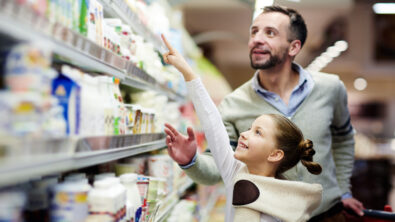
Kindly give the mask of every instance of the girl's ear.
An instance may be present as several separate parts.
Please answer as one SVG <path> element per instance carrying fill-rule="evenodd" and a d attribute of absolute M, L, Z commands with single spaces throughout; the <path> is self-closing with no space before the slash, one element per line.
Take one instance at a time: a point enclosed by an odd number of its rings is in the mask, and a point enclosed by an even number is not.
<path fill-rule="evenodd" d="M 278 162 L 282 160 L 284 156 L 284 154 L 283 150 L 277 149 L 274 150 L 269 154 L 268 159 L 269 162 Z"/>

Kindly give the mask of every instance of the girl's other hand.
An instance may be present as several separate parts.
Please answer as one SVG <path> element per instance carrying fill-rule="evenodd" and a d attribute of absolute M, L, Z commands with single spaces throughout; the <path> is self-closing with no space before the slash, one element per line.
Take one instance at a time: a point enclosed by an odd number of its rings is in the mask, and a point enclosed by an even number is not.
<path fill-rule="evenodd" d="M 180 165 L 186 165 L 190 163 L 196 154 L 197 149 L 197 145 L 194 133 L 191 127 L 187 128 L 188 137 L 183 135 L 177 131 L 174 127 L 169 124 L 165 123 L 165 132 L 167 135 L 166 139 L 166 143 L 168 147 L 168 152 L 171 157 L 175 161 Z"/>

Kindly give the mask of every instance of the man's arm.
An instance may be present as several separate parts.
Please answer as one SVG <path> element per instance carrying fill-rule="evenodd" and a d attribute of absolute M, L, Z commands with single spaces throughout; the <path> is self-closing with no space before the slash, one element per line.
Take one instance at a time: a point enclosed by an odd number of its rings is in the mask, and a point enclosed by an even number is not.
<path fill-rule="evenodd" d="M 213 158 L 210 152 L 209 147 L 208 150 L 201 154 L 196 153 L 196 156 L 192 162 L 181 167 L 188 176 L 194 181 L 201 184 L 208 185 L 213 185 L 221 181 L 221 177 L 219 172 L 216 166 Z M 230 139 L 231 146 L 234 150 L 237 145 L 238 132 L 232 121 L 227 118 L 226 114 L 226 98 L 218 108 L 222 116 L 222 119 L 227 132 Z"/>
<path fill-rule="evenodd" d="M 188 168 L 184 168 L 181 166 L 184 170 L 185 173 L 195 182 L 199 184 L 208 185 L 213 185 L 221 181 L 221 176 L 213 158 L 211 154 L 212 153 L 206 152 L 208 153 L 196 154 L 196 158 L 194 163 Z"/>
<path fill-rule="evenodd" d="M 338 183 L 344 197 L 342 201 L 346 208 L 350 208 L 358 214 L 361 215 L 363 207 L 362 203 L 355 199 L 351 195 L 351 188 L 350 179 L 352 175 L 352 171 L 354 162 L 354 130 L 351 124 L 349 112 L 347 106 L 347 93 L 344 85 L 341 81 L 338 88 L 338 102 L 334 110 L 334 118 L 331 127 L 332 137 L 333 157 L 335 162 L 336 168 L 336 175 Z"/>

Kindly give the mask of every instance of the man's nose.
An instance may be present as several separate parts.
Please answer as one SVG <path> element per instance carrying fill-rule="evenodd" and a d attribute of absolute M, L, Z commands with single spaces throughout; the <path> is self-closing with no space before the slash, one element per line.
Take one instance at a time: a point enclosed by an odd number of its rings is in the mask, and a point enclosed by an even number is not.
<path fill-rule="evenodd" d="M 256 33 L 255 34 L 255 35 L 251 37 L 252 42 L 255 44 L 264 44 L 265 40 L 264 35 L 263 36 L 262 32 L 258 32 Z"/>

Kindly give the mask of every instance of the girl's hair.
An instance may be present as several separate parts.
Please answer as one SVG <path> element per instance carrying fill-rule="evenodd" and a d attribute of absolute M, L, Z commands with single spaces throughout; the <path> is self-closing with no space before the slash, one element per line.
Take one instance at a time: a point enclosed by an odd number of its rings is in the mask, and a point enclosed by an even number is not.
<path fill-rule="evenodd" d="M 296 125 L 287 118 L 281 115 L 275 114 L 268 114 L 276 125 L 275 138 L 277 147 L 284 151 L 284 157 L 279 166 L 276 173 L 276 177 L 281 178 L 283 173 L 296 165 L 300 160 L 310 173 L 315 174 L 320 174 L 322 170 L 321 166 L 317 163 L 313 161 L 313 155 L 315 154 L 315 150 L 313 148 L 313 142 L 307 139 L 305 140 L 301 131 Z"/>

